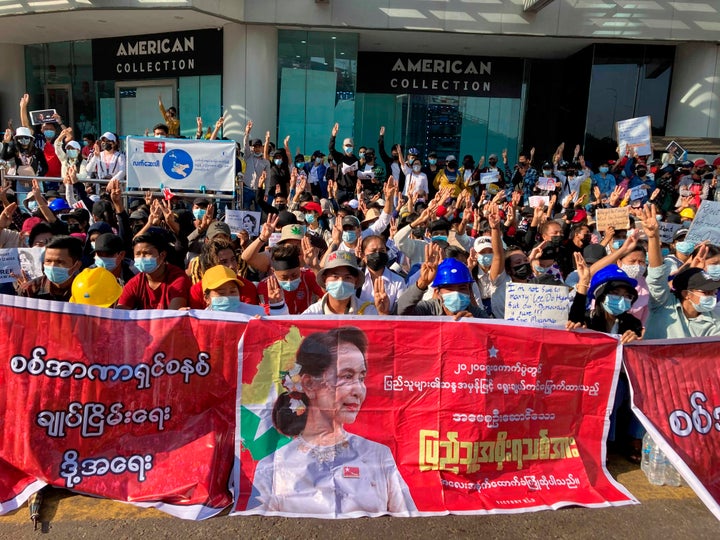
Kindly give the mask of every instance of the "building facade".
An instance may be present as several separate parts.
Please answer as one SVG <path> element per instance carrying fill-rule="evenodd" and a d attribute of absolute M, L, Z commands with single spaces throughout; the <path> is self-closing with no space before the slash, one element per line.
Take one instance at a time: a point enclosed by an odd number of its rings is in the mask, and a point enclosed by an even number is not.
<path fill-rule="evenodd" d="M 650 114 L 654 136 L 720 138 L 720 52 L 720 3 L 708 0 L 671 1 L 667 0 L 420 0 L 100 0 L 20 3 L 0 0 L 0 76 L 0 116 L 18 123 L 18 99 L 24 92 L 31 94 L 31 109 L 56 108 L 79 132 L 140 134 L 162 120 L 157 107 L 158 98 L 179 109 L 182 135 L 193 137 L 200 116 L 206 128 L 225 115 L 224 137 L 241 138 L 245 122 L 253 120 L 257 137 L 269 130 L 274 141 L 290 135 L 290 148 L 308 154 L 326 147 L 331 125 L 340 123 L 340 137 L 354 136 L 358 144 L 376 147 L 380 125 L 386 127 L 386 151 L 395 142 L 444 155 L 487 155 L 507 149 L 511 159 L 534 146 L 538 157 L 548 157 L 559 143 L 580 144 L 589 160 L 611 157 L 616 148 L 615 121 Z"/>

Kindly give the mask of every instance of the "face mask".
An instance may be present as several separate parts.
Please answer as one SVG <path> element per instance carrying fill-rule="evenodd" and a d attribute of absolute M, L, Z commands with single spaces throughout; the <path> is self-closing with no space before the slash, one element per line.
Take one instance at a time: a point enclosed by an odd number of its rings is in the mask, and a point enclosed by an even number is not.
<path fill-rule="evenodd" d="M 431 239 L 432 242 L 437 242 L 442 241 L 447 242 L 448 237 L 445 235 L 435 235 L 437 236 L 432 236 Z"/>
<path fill-rule="evenodd" d="M 104 150 L 109 151 L 113 151 L 114 146 L 112 142 L 105 142 L 103 146 Z"/>
<path fill-rule="evenodd" d="M 344 231 L 342 234 L 342 238 L 345 243 L 350 244 L 356 241 L 357 239 L 357 233 L 354 231 Z"/>
<path fill-rule="evenodd" d="M 607 172 L 608 174 L 609 168 L 607 167 L 600 167 L 599 169 L 600 173 L 606 174 Z"/>
<path fill-rule="evenodd" d="M 562 242 L 562 236 L 554 236 L 550 238 L 549 242 L 551 246 L 556 247 L 560 246 Z"/>
<path fill-rule="evenodd" d="M 592 238 L 591 234 L 584 234 L 582 238 L 582 242 L 583 246 L 585 246 L 589 245 L 592 239 Z"/>
<path fill-rule="evenodd" d="M 546 177 L 550 177 L 552 174 L 552 170 L 545 170 L 544 168 L 543 173 L 543 175 Z"/>
<path fill-rule="evenodd" d="M 623 265 L 622 269 L 629 277 L 633 279 L 637 279 L 645 273 L 646 267 L 645 265 L 637 264 L 631 265 Z"/>
<path fill-rule="evenodd" d="M 637 170 L 636 173 L 638 177 L 642 178 L 646 176 L 647 175 L 647 171 L 645 170 Z"/>
<path fill-rule="evenodd" d="M 661 251 L 662 257 L 665 258 L 670 255 L 670 249 L 668 248 L 662 248 Z"/>
<path fill-rule="evenodd" d="M 44 130 L 43 133 L 46 139 L 51 139 L 55 137 L 55 131 L 53 130 Z"/>
<path fill-rule="evenodd" d="M 274 163 L 277 167 L 278 166 L 282 165 L 282 159 L 274 159 Z"/>
<path fill-rule="evenodd" d="M 358 155 L 359 159 L 364 159 L 365 157 L 365 153 L 360 151 Z"/>
<path fill-rule="evenodd" d="M 344 300 L 350 298 L 355 292 L 355 285 L 341 280 L 335 280 L 337 281 L 326 282 L 326 290 L 328 294 L 337 300 Z"/>
<path fill-rule="evenodd" d="M 713 311 L 716 305 L 716 296 L 701 296 L 698 304 L 691 303 L 694 309 L 699 313 L 707 313 Z"/>
<path fill-rule="evenodd" d="M 441 294 L 443 303 L 447 309 L 453 313 L 456 313 L 466 309 L 470 303 L 470 296 L 467 294 L 454 291 L 453 292 Z"/>
<path fill-rule="evenodd" d="M 530 276 L 531 272 L 531 264 L 527 263 L 513 269 L 513 273 L 516 278 L 521 279 L 526 279 Z"/>
<path fill-rule="evenodd" d="M 422 168 L 421 165 L 413 165 L 413 168 L 412 168 L 414 172 L 418 173 L 420 172 Z"/>
<path fill-rule="evenodd" d="M 284 290 L 289 292 L 294 291 L 299 287 L 302 278 L 295 278 L 297 279 L 287 281 L 283 281 L 279 280 L 278 281 L 279 286 Z"/>
<path fill-rule="evenodd" d="M 437 163 L 437 159 L 433 158 L 430 158 L 428 161 L 430 165 L 435 165 Z"/>
<path fill-rule="evenodd" d="M 192 213 L 193 213 L 194 218 L 197 220 L 202 220 L 203 218 L 206 214 L 206 210 L 204 209 L 193 209 Z"/>
<path fill-rule="evenodd" d="M 44 266 L 44 273 L 48 280 L 57 285 L 61 284 L 69 280 L 70 276 L 70 270 L 66 268 L 62 267 L 52 266 Z"/>
<path fill-rule="evenodd" d="M 614 242 L 613 240 L 612 246 L 614 250 L 617 250 L 621 248 L 624 242 L 624 240 L 615 240 Z"/>
<path fill-rule="evenodd" d="M 34 200 L 27 202 L 27 206 L 30 212 L 33 213 L 38 210 L 38 205 L 37 201 Z"/>
<path fill-rule="evenodd" d="M 233 312 L 239 312 L 241 309 L 242 303 L 238 297 L 227 297 L 222 296 L 211 298 L 211 303 L 210 308 L 212 311 Z"/>
<path fill-rule="evenodd" d="M 85 140 L 83 140 L 82 145 L 83 147 L 87 147 L 89 145 L 89 141 Z"/>
<path fill-rule="evenodd" d="M 691 255 L 695 248 L 695 244 L 691 242 L 685 241 L 681 241 L 676 243 L 676 251 L 684 255 Z"/>
<path fill-rule="evenodd" d="M 483 267 L 488 267 L 491 265 L 493 258 L 493 254 L 491 253 L 489 254 L 483 254 L 479 255 L 478 259 L 478 263 Z"/>
<path fill-rule="evenodd" d="M 263 156 L 263 153 L 261 152 L 253 152 L 254 156 L 258 158 Z"/>
<path fill-rule="evenodd" d="M 457 177 L 457 173 L 446 169 L 446 178 L 447 178 L 449 182 L 453 183 L 456 181 Z"/>
<path fill-rule="evenodd" d="M 495 168 L 497 162 L 493 160 L 488 161 L 490 168 Z"/>
<path fill-rule="evenodd" d="M 69 150 L 65 153 L 67 153 L 68 158 L 73 159 L 73 160 L 77 158 L 79 154 L 78 150 Z"/>
<path fill-rule="evenodd" d="M 296 162 L 296 168 L 301 169 L 303 169 L 305 164 L 303 163 L 305 162 Z"/>
<path fill-rule="evenodd" d="M 71 233 L 77 233 L 81 232 L 81 228 L 79 224 L 75 223 L 68 225 L 68 231 Z"/>
<path fill-rule="evenodd" d="M 116 259 L 113 257 L 102 257 L 95 255 L 95 264 L 97 267 L 104 268 L 109 271 L 113 271 L 117 266 Z"/>
<path fill-rule="evenodd" d="M 548 267 L 544 267 L 539 265 L 533 265 L 533 270 L 538 274 L 543 274 L 547 273 L 548 274 L 552 274 L 553 272 L 553 268 L 552 266 Z"/>
<path fill-rule="evenodd" d="M 141 272 L 146 273 L 152 273 L 157 269 L 158 265 L 157 259 L 154 257 L 142 257 L 134 259 L 134 264 L 137 269 Z"/>
<path fill-rule="evenodd" d="M 344 150 L 347 155 L 351 155 L 353 151 L 354 148 L 351 146 L 347 147 L 346 146 Z"/>
<path fill-rule="evenodd" d="M 287 210 L 287 205 L 285 204 L 275 204 L 277 205 L 273 205 L 278 211 L 282 211 Z"/>
<path fill-rule="evenodd" d="M 305 218 L 306 223 L 311 224 L 316 222 L 314 214 L 310 213 L 304 215 L 304 220 Z"/>
<path fill-rule="evenodd" d="M 710 276 L 711 279 L 716 280 L 720 280 L 720 264 L 710 264 L 712 265 L 707 265 L 706 269 L 706 273 Z"/>
<path fill-rule="evenodd" d="M 384 252 L 374 252 L 366 255 L 366 262 L 369 269 L 374 271 L 378 271 L 384 268 L 387 264 L 389 260 L 388 254 Z"/>
<path fill-rule="evenodd" d="M 602 305 L 605 311 L 613 316 L 617 316 L 628 311 L 631 307 L 632 304 L 630 299 L 616 295 L 607 295 L 603 301 Z"/>

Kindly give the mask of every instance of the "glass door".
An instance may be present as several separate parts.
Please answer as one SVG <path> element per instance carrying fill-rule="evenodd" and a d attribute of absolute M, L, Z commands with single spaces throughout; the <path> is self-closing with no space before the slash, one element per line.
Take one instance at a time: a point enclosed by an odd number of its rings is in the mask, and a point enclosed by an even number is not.
<path fill-rule="evenodd" d="M 165 123 L 158 106 L 158 99 L 161 99 L 166 109 L 172 106 L 176 106 L 177 86 L 177 79 L 166 80 L 115 82 L 115 99 L 117 123 L 116 127 L 118 134 L 122 137 L 130 135 L 143 136 L 147 129 L 151 134 L 153 126 L 159 123 Z"/>
<path fill-rule="evenodd" d="M 47 84 L 45 87 L 45 109 L 55 109 L 62 119 L 66 126 L 74 125 L 73 111 L 72 90 L 71 84 Z"/>

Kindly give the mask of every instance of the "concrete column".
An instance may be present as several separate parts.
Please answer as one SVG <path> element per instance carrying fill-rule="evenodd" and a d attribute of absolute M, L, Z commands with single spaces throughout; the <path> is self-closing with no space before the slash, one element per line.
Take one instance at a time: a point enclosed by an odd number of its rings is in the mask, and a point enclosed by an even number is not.
<path fill-rule="evenodd" d="M 278 42 L 277 31 L 274 27 L 252 25 L 230 24 L 224 26 L 223 97 L 223 107 L 227 114 L 224 131 L 225 137 L 242 140 L 245 123 L 250 119 L 254 122 L 253 136 L 263 138 L 266 131 L 270 131 L 272 140 L 276 142 L 278 75 Z"/>
<path fill-rule="evenodd" d="M 0 64 L 0 99 L 0 116 L 2 129 L 0 131 L 4 132 L 7 120 L 13 118 L 15 128 L 20 126 L 19 100 L 26 91 L 24 46 L 13 44 L 0 44 L 0 56 L 3 60 Z"/>
<path fill-rule="evenodd" d="M 677 45 L 668 111 L 666 135 L 673 136 L 720 137 L 720 124 L 719 120 L 720 108 L 720 45 L 708 43 Z"/>

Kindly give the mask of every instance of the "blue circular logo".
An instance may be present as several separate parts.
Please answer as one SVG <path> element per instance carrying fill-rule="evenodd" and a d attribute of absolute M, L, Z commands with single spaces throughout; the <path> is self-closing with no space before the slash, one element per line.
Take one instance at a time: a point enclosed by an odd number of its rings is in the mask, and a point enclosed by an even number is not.
<path fill-rule="evenodd" d="M 163 156 L 162 165 L 164 171 L 170 178 L 178 180 L 184 180 L 190 175 L 193 169 L 193 161 L 191 156 L 185 151 L 181 149 L 172 149 Z"/>

